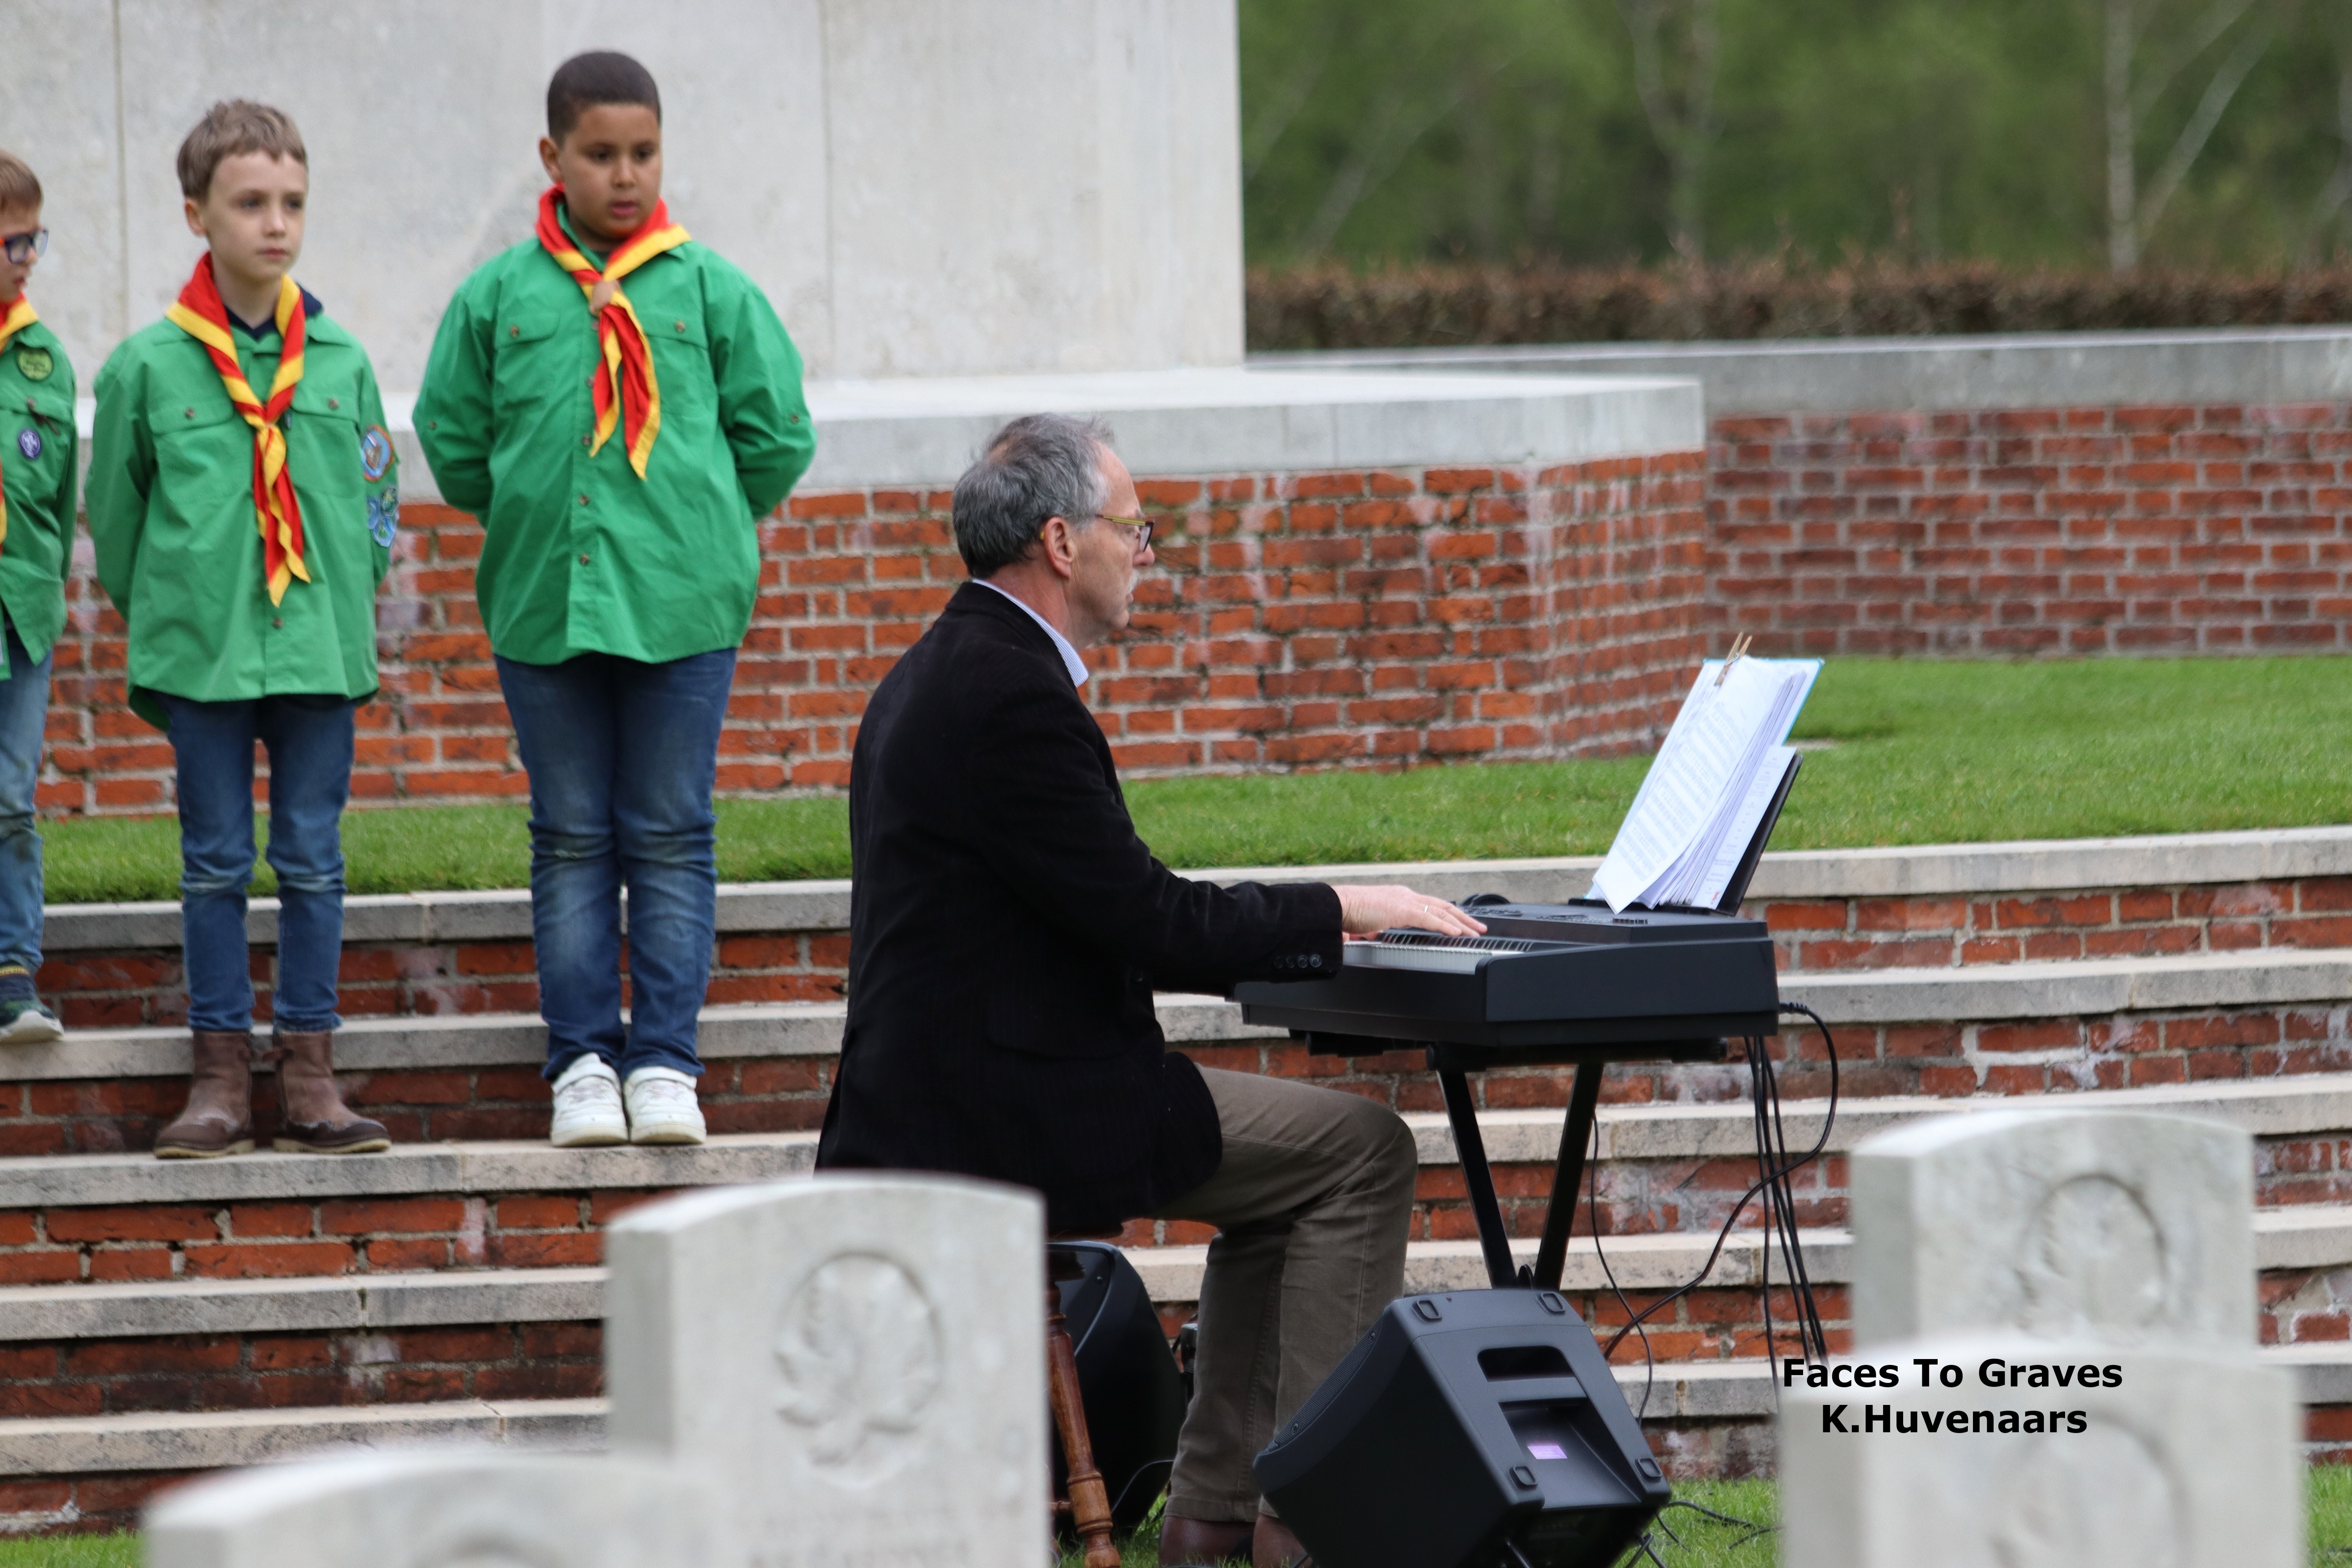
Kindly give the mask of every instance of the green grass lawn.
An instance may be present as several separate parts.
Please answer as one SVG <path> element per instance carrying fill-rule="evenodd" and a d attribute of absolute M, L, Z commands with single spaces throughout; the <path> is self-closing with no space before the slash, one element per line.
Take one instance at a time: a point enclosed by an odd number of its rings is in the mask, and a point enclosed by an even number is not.
<path fill-rule="evenodd" d="M 2352 658 L 2007 663 L 1838 659 L 1829 662 L 1796 731 L 1799 738 L 1831 743 L 1809 756 L 1773 843 L 1782 849 L 2352 823 Z M 1135 781 L 1127 790 L 1140 831 L 1170 864 L 1181 868 L 1599 853 L 1604 849 L 1648 763 L 1627 760 L 1429 767 L 1399 773 L 1322 773 Z M 351 813 L 343 830 L 355 892 L 524 886 L 529 856 L 520 806 L 406 807 Z M 79 819 L 47 826 L 49 898 L 59 902 L 174 897 L 177 828 L 168 820 Z M 845 805 L 838 797 L 722 802 L 719 853 L 722 878 L 750 880 L 847 875 Z"/>

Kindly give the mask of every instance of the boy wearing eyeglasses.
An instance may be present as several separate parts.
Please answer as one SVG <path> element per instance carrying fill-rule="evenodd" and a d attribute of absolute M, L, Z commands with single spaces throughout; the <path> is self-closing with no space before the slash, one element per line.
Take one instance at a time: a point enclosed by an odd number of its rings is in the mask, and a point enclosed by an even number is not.
<path fill-rule="evenodd" d="M 662 117 L 654 79 L 627 55 L 592 52 L 566 61 L 550 81 L 540 156 L 549 177 L 532 237 L 488 262 L 463 285 L 441 322 L 415 409 L 417 435 L 446 501 L 480 518 L 485 536 L 475 587 L 530 789 L 533 927 L 556 1145 L 702 1142 L 697 1026 L 712 959 L 716 905 L 714 784 L 735 660 L 761 581 L 759 520 L 782 502 L 814 456 L 797 353 L 765 298 L 743 273 L 690 238 L 662 201 Z M 631 1016 L 622 1021 L 620 898 L 626 889 Z"/>
<path fill-rule="evenodd" d="M 186 1109 L 156 1134 L 159 1158 L 207 1158 L 251 1150 L 254 989 L 247 938 L 247 891 L 254 868 L 254 765 L 257 742 L 269 753 L 268 858 L 279 887 L 272 1038 L 282 1151 L 352 1155 L 388 1148 L 387 1129 L 345 1105 L 332 1075 L 345 881 L 340 832 L 354 753 L 355 710 L 378 689 L 373 599 L 388 567 L 397 507 L 395 457 L 365 350 L 291 275 L 304 240 L 308 155 L 294 122 L 276 108 L 241 100 L 215 103 L 184 141 L 176 158 L 186 226 L 207 247 L 165 316 L 115 349 L 98 377 L 88 510 L 100 582 L 127 627 L 129 704 L 170 738 L 182 840 L 182 905 L 193 1077 Z"/>
<path fill-rule="evenodd" d="M 64 622 L 63 580 L 76 513 L 77 449 L 74 372 L 59 342 L 40 321 L 25 287 L 48 241 L 41 222 L 44 192 L 33 171 L 17 157 L 0 150 L 0 616 L 5 616 L 5 657 L 0 657 L 0 1046 L 57 1040 L 64 1034 L 57 1016 L 38 1000 L 34 979 L 41 961 L 44 892 L 42 847 L 34 815 L 54 646 Z"/>

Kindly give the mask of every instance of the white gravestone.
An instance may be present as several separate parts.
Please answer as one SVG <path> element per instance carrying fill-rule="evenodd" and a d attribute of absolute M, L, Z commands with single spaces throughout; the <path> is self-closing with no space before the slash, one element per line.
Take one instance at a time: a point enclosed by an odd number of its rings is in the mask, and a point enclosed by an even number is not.
<path fill-rule="evenodd" d="M 2080 1342 L 1956 1335 L 1860 1352 L 1855 1362 L 1900 1367 L 1900 1389 L 1790 1389 L 1782 1397 L 1780 1462 L 1784 1519 L 1780 1561 L 1811 1568 L 2299 1568 L 2305 1563 L 2298 1403 L 2288 1373 L 2256 1363 L 2250 1351 L 2200 1351 L 2179 1345 L 2124 1350 Z M 1987 1387 L 1979 1372 L 1985 1364 L 2116 1368 L 2118 1387 Z M 2080 1412 L 2083 1431 L 1978 1431 L 1975 1415 L 2039 1414 Z M 1962 1386 L 1921 1388 L 1915 1355 L 1962 1368 Z M 1877 1411 L 1895 1430 L 1864 1430 Z"/>
<path fill-rule="evenodd" d="M 1851 1163 L 1855 1355 L 1781 1394 L 1780 1464 L 1786 1521 L 1782 1560 L 1823 1568 L 2290 1568 L 2303 1562 L 2299 1410 L 2291 1377 L 2254 1356 L 2252 1143 L 2242 1131 L 2187 1118 L 2126 1112 L 2004 1111 L 1923 1121 L 1865 1141 Z"/>
<path fill-rule="evenodd" d="M 2245 1132 L 2219 1123 L 2149 1112 L 2018 1110 L 1951 1116 L 1902 1127 L 1865 1141 L 1851 1159 L 1853 1340 L 1860 1347 L 1944 1332 L 2009 1330 L 2042 1337 L 2084 1337 L 2117 1344 L 2172 1340 L 2252 1348 L 2255 1333 L 2252 1145 Z"/>
<path fill-rule="evenodd" d="M 929 1176 L 841 1175 L 695 1193 L 635 1210 L 609 1227 L 605 1363 L 614 1451 L 667 1461 L 709 1479 L 721 1500 L 728 1561 L 761 1568 L 1034 1568 L 1048 1559 L 1043 1205 L 1033 1194 L 1010 1187 Z"/>
<path fill-rule="evenodd" d="M 145 1519 L 145 1561 L 150 1568 L 652 1568 L 660 1564 L 708 1564 L 714 1561 L 707 1497 L 698 1483 L 655 1465 L 589 1457 L 532 1456 L 450 1447 L 426 1451 L 348 1454 L 236 1471 L 178 1489 L 148 1509 Z"/>

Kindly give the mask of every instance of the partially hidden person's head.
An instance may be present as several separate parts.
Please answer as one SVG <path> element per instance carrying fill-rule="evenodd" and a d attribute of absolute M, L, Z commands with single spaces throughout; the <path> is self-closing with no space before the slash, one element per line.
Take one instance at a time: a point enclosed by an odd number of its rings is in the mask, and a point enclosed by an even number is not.
<path fill-rule="evenodd" d="M 644 226 L 662 200 L 662 122 L 658 89 L 651 74 L 633 57 L 609 50 L 577 54 L 556 69 L 546 90 L 547 133 L 538 146 L 548 178 L 563 190 L 565 205 L 580 240 L 609 249 Z"/>
<path fill-rule="evenodd" d="M 307 152 L 296 124 L 281 110 L 238 99 L 215 103 L 183 142 L 177 156 L 177 169 L 189 230 L 205 240 L 226 290 L 252 292 L 274 289 L 294 268 L 302 247 L 308 188 Z"/>
<path fill-rule="evenodd" d="M 971 577 L 986 580 L 1008 570 L 1059 584 L 1067 605 L 1070 640 L 1083 647 L 1128 626 L 1137 573 L 1152 560 L 1134 481 L 1110 445 L 1110 431 L 1101 421 L 1052 413 L 1018 417 L 993 434 L 982 454 L 958 480 L 952 497 L 952 524 L 958 549 Z"/>
<path fill-rule="evenodd" d="M 0 150 L 0 306 L 11 303 L 23 292 L 27 278 L 46 247 L 46 232 L 40 224 L 44 199 L 40 183 L 29 166 L 5 150 Z"/>

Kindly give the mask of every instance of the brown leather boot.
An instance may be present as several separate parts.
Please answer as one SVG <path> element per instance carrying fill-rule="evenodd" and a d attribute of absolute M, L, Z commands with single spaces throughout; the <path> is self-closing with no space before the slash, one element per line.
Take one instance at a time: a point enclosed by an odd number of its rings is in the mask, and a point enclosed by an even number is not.
<path fill-rule="evenodd" d="M 271 1058 L 277 1064 L 281 1123 L 273 1143 L 278 1151 L 324 1153 L 352 1153 L 384 1151 L 391 1145 L 388 1131 L 382 1123 L 357 1114 L 344 1104 L 333 1078 L 331 1033 L 275 1033 Z"/>
<path fill-rule="evenodd" d="M 245 1032 L 194 1031 L 192 1044 L 193 1068 L 190 1098 L 182 1113 L 157 1134 L 152 1152 L 160 1158 L 208 1158 L 251 1152 L 253 1146 L 251 1108 L 251 1050 L 249 1036 Z"/>
<path fill-rule="evenodd" d="M 1164 1516 L 1160 1542 L 1160 1561 L 1167 1568 L 1187 1565 L 1204 1568 L 1248 1558 L 1252 1555 L 1255 1523 L 1202 1521 L 1172 1514 Z"/>
<path fill-rule="evenodd" d="M 1297 1535 L 1279 1518 L 1261 1512 L 1255 1528 L 1252 1553 L 1253 1568 L 1311 1568 L 1312 1559 Z"/>

